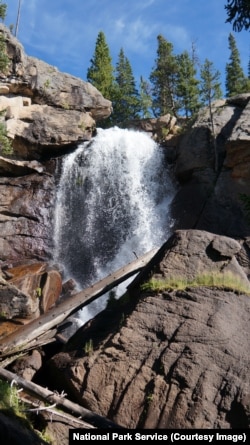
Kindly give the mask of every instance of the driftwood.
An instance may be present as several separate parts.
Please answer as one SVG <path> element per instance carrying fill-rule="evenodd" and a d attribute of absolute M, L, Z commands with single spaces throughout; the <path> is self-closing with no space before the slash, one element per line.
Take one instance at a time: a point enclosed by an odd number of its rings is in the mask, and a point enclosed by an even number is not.
<path fill-rule="evenodd" d="M 74 295 L 65 301 L 60 302 L 54 307 L 40 317 L 21 327 L 16 331 L 0 341 L 0 360 L 5 357 L 12 355 L 46 344 L 56 337 L 57 330 L 56 327 L 66 319 L 70 315 L 76 312 L 99 297 L 144 268 L 148 261 L 154 256 L 158 249 L 154 249 L 96 283 Z M 3 360 L 0 365 L 4 366 Z"/>
<path fill-rule="evenodd" d="M 0 378 L 6 380 L 11 383 L 13 382 L 31 396 L 44 402 L 55 405 L 59 408 L 64 410 L 78 417 L 80 417 L 88 423 L 92 425 L 97 428 L 105 428 L 119 429 L 124 428 L 112 422 L 108 419 L 104 417 L 94 413 L 75 403 L 67 399 L 62 395 L 57 394 L 32 382 L 28 381 L 17 375 L 7 370 L 0 367 Z"/>

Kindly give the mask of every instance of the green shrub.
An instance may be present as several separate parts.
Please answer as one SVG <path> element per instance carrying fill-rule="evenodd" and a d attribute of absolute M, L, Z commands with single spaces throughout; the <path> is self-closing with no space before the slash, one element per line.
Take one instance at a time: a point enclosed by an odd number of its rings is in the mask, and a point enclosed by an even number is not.
<path fill-rule="evenodd" d="M 21 417 L 23 417 L 22 408 L 22 404 L 19 400 L 18 396 L 18 392 L 17 388 L 13 385 L 10 385 L 8 382 L 0 380 L 0 410 L 4 411 L 7 413 Z"/>
<path fill-rule="evenodd" d="M 93 341 L 94 340 L 90 339 L 85 343 L 84 350 L 84 352 L 89 355 L 91 355 L 93 351 Z"/>
<path fill-rule="evenodd" d="M 0 32 L 0 73 L 5 74 L 8 70 L 9 65 L 10 61 L 8 56 L 7 53 L 5 39 L 3 32 Z"/>
<path fill-rule="evenodd" d="M 0 154 L 5 155 L 12 155 L 13 153 L 13 149 L 12 144 L 9 138 L 8 139 L 6 128 L 4 124 L 0 122 Z"/>

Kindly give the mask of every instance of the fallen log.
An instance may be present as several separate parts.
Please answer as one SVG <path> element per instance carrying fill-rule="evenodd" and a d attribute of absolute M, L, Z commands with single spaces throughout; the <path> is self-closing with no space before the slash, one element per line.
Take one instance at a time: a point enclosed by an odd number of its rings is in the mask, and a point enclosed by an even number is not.
<path fill-rule="evenodd" d="M 53 331 L 50 337 L 50 331 L 64 321 L 70 315 L 76 312 L 99 297 L 106 293 L 119 284 L 140 271 L 155 254 L 158 249 L 154 249 L 138 258 L 127 265 L 119 269 L 98 282 L 74 295 L 67 300 L 58 303 L 57 306 L 51 308 L 47 313 L 43 314 L 38 318 L 23 326 L 13 333 L 7 336 L 0 341 L 0 360 L 7 356 L 26 351 L 39 345 L 43 344 L 42 335 L 47 341 L 56 335 Z"/>
<path fill-rule="evenodd" d="M 103 428 L 122 429 L 123 427 L 118 425 L 114 423 L 108 419 L 100 415 L 96 414 L 77 404 L 67 399 L 62 395 L 57 394 L 52 391 L 42 387 L 32 382 L 28 381 L 17 375 L 7 370 L 0 367 L 0 378 L 5 380 L 9 382 L 9 383 L 14 382 L 28 394 L 33 397 L 42 401 L 51 404 L 55 404 L 59 408 L 65 410 L 69 413 L 81 418 L 92 425 L 97 428 Z"/>

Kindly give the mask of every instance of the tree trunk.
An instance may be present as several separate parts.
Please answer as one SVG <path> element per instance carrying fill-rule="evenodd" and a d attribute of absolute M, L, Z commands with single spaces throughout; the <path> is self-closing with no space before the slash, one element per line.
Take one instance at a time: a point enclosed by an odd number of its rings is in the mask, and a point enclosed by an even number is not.
<path fill-rule="evenodd" d="M 0 342 L 0 359 L 41 345 L 50 342 L 51 338 L 55 338 L 56 332 L 55 328 L 61 323 L 70 315 L 76 312 L 85 306 L 110 290 L 133 275 L 139 272 L 155 254 L 158 249 L 154 249 L 132 262 L 89 287 L 74 295 L 67 300 L 60 303 L 38 318 L 23 326 L 15 332 L 4 338 Z"/>
<path fill-rule="evenodd" d="M 81 418 L 92 425 L 98 428 L 114 428 L 118 429 L 122 428 L 122 427 L 112 422 L 106 418 L 94 413 L 75 403 L 69 400 L 64 397 L 57 394 L 32 382 L 28 381 L 17 375 L 0 367 L 0 378 L 8 381 L 9 383 L 14 382 L 28 394 L 35 398 L 43 401 L 47 403 L 54 404 L 59 408 L 65 410 L 69 413 Z"/>

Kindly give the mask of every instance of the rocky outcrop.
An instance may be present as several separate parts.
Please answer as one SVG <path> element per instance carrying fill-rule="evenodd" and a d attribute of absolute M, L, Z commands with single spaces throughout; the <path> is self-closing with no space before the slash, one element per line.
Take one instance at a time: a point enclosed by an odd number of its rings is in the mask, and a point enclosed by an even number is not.
<path fill-rule="evenodd" d="M 241 265 L 244 245 L 232 239 L 197 230 L 176 232 L 162 247 L 148 265 L 129 286 L 129 295 L 114 308 L 110 306 L 81 329 L 71 340 L 65 351 L 54 356 L 50 362 L 51 375 L 55 376 L 55 380 L 84 406 L 128 428 L 224 428 L 249 427 L 250 369 L 249 341 L 250 287 L 246 272 L 246 266 Z M 179 289 L 161 285 L 156 292 L 152 287 L 141 288 L 150 279 L 160 283 L 164 280 L 173 283 L 173 278 Z M 200 276 L 214 276 L 213 284 L 197 284 Z M 219 277 L 224 277 L 224 282 L 219 281 Z M 248 254 L 248 273 L 250 263 Z"/>
<path fill-rule="evenodd" d="M 38 159 L 53 152 L 58 153 L 63 147 L 75 144 L 81 141 L 90 139 L 95 131 L 96 121 L 108 117 L 111 112 L 111 102 L 105 99 L 97 89 L 89 83 L 68 74 L 59 72 L 56 67 L 50 65 L 40 60 L 26 55 L 21 44 L 4 25 L 0 23 L 0 32 L 4 33 L 7 46 L 7 53 L 10 60 L 8 71 L 5 75 L 1 74 L 0 85 L 0 110 L 6 110 L 5 116 L 8 133 L 13 140 L 13 147 L 16 155 L 26 159 Z"/>
<path fill-rule="evenodd" d="M 180 131 L 180 127 L 177 124 L 177 118 L 168 113 L 164 115 L 157 118 L 151 118 L 137 119 L 132 121 L 126 122 L 121 125 L 122 127 L 129 128 L 145 132 L 158 143 L 165 143 Z"/>
<path fill-rule="evenodd" d="M 226 142 L 226 152 L 225 167 L 232 169 L 232 177 L 237 180 L 238 179 L 245 180 L 249 185 L 250 175 L 250 135 L 249 131 L 250 111 L 250 94 L 248 95 L 244 95 L 246 98 L 246 104 L 241 115 L 239 120 L 234 128 L 232 133 Z"/>
<path fill-rule="evenodd" d="M 12 139 L 13 155 L 5 156 L 0 146 L 0 194 L 1 198 L 0 209 L 0 266 L 8 266 L 32 259 L 47 261 L 51 257 L 53 246 L 53 234 L 52 227 L 55 191 L 55 170 L 56 162 L 49 163 L 48 159 L 59 156 L 69 149 L 74 149 L 79 142 L 90 139 L 95 134 L 96 122 L 109 116 L 111 111 L 111 102 L 105 99 L 98 90 L 89 83 L 68 74 L 59 72 L 56 67 L 50 65 L 40 60 L 26 55 L 21 44 L 4 25 L 0 23 L 0 31 L 5 38 L 9 64 L 7 71 L 0 74 L 0 101 L 1 121 L 6 127 L 8 136 Z"/>
<path fill-rule="evenodd" d="M 12 268 L 4 269 L 0 278 L 0 339 L 14 332 L 23 324 L 25 324 L 45 313 L 56 303 L 60 296 L 62 291 L 62 278 L 60 272 L 55 268 L 44 262 L 33 262 L 29 264 L 24 264 Z"/>
<path fill-rule="evenodd" d="M 216 138 L 214 139 L 208 110 L 203 109 L 194 125 L 182 138 L 177 150 L 175 164 L 175 173 L 179 186 L 178 190 L 172 204 L 172 215 L 175 222 L 174 229 L 195 228 L 234 237 L 243 237 L 249 235 L 249 223 L 242 195 L 249 195 L 250 185 L 250 144 L 249 133 L 250 93 L 223 101 L 215 102 L 213 108 L 213 119 Z"/>
<path fill-rule="evenodd" d="M 42 175 L 37 173 L 33 173 L 15 177 L 7 176 L 0 178 L 0 194 L 1 198 L 0 207 L 0 225 L 1 229 L 0 242 L 0 265 L 7 266 L 32 259 L 41 260 L 50 259 L 53 246 L 53 236 L 51 225 L 53 217 L 55 186 L 55 178 L 51 175 L 47 173 Z M 29 169 L 31 164 L 21 166 L 17 164 L 14 165 L 6 161 L 5 170 L 12 165 L 12 171 L 16 171 L 25 173 Z"/>
<path fill-rule="evenodd" d="M 8 71 L 0 74 L 0 101 L 1 121 L 6 127 L 8 136 L 12 139 L 13 153 L 9 156 L 4 155 L 0 146 L 0 194 L 1 198 L 0 209 L 0 266 L 11 266 L 32 259 L 46 261 L 51 257 L 53 246 L 53 233 L 52 229 L 55 189 L 55 170 L 56 162 L 49 163 L 48 159 L 65 153 L 65 150 L 73 149 L 81 141 L 88 140 L 95 134 L 96 122 L 109 116 L 111 109 L 111 102 L 105 99 L 98 90 L 90 84 L 68 74 L 59 72 L 56 67 L 49 65 L 42 61 L 26 55 L 21 44 L 4 25 L 0 23 L 0 32 L 4 34 L 9 62 Z"/>

